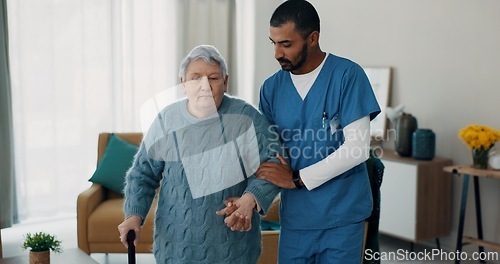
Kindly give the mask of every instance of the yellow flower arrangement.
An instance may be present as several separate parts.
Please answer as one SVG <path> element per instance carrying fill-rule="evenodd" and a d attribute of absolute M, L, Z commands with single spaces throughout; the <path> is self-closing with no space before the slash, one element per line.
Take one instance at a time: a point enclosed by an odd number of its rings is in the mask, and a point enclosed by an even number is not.
<path fill-rule="evenodd" d="M 486 126 L 478 125 L 470 125 L 460 130 L 459 134 L 459 138 L 463 140 L 467 144 L 470 149 L 479 149 L 481 148 L 486 149 L 490 149 L 500 138 L 500 132 L 496 130 L 490 128 Z"/>
<path fill-rule="evenodd" d="M 460 130 L 458 136 L 463 142 L 467 144 L 472 151 L 473 158 L 473 162 L 474 166 L 483 169 L 487 168 L 487 163 L 488 153 L 495 143 L 500 140 L 500 131 L 491 128 L 486 126 L 478 125 L 470 125 Z"/>

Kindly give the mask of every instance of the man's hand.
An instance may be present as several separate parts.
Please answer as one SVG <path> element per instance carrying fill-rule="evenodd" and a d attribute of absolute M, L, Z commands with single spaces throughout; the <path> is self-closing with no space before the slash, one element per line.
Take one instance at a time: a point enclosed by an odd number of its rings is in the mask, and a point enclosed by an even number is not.
<path fill-rule="evenodd" d="M 124 244 L 126 248 L 128 248 L 128 244 L 126 240 L 129 230 L 134 230 L 136 235 L 135 238 L 134 243 L 135 247 L 139 241 L 140 233 L 140 225 L 142 221 L 141 217 L 137 215 L 132 215 L 125 219 L 118 227 L 118 229 L 120 236 L 121 243 Z"/>
<path fill-rule="evenodd" d="M 258 179 L 266 180 L 278 186 L 283 188 L 290 189 L 297 188 L 293 182 L 292 177 L 292 172 L 291 168 L 284 158 L 277 153 L 276 156 L 279 159 L 280 163 L 270 162 L 265 162 L 260 165 L 256 173 Z"/>
<path fill-rule="evenodd" d="M 226 215 L 224 221 L 229 228 L 233 231 L 248 231 L 252 229 L 251 220 L 253 215 L 253 211 L 256 205 L 255 198 L 250 193 L 246 193 L 240 198 L 232 197 L 223 202 L 226 206 L 225 208 L 216 212 L 217 215 Z"/>

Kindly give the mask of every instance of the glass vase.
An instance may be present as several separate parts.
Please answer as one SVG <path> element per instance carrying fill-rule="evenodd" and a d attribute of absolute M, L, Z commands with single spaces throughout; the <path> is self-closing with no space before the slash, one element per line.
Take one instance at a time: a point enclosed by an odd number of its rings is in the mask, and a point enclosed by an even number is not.
<path fill-rule="evenodd" d="M 488 165 L 488 154 L 491 148 L 487 149 L 483 148 L 478 148 L 480 149 L 472 149 L 473 167 L 479 169 L 487 169 Z"/>

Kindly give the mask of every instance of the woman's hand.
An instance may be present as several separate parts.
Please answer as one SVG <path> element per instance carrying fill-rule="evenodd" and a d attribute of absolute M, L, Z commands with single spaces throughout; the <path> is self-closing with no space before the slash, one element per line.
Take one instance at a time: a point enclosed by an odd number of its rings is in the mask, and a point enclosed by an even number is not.
<path fill-rule="evenodd" d="M 241 198 L 232 197 L 224 201 L 226 207 L 222 210 L 215 212 L 219 215 L 226 215 L 224 221 L 229 228 L 233 231 L 248 231 L 252 228 L 251 224 L 251 220 L 253 215 L 254 208 L 256 207 L 256 202 L 254 196 L 246 192 Z"/>
<path fill-rule="evenodd" d="M 238 197 L 231 197 L 224 201 L 224 204 L 226 207 L 216 212 L 217 215 L 223 215 L 228 216 L 238 209 L 235 204 L 235 200 L 236 201 L 240 198 Z"/>
<path fill-rule="evenodd" d="M 140 233 L 140 227 L 142 220 L 141 216 L 135 215 L 131 215 L 126 219 L 118 226 L 118 230 L 120 235 L 120 241 L 124 244 L 126 248 L 128 248 L 128 244 L 126 240 L 129 230 L 134 230 L 135 234 L 134 246 L 136 246 L 139 241 Z"/>

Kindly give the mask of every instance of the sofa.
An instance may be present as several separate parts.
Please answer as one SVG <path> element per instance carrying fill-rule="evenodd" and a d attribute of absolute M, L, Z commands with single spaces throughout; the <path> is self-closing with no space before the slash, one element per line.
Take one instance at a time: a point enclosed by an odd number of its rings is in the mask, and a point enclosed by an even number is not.
<path fill-rule="evenodd" d="M 79 194 L 77 201 L 77 225 L 78 247 L 88 254 L 93 253 L 127 253 L 126 249 L 120 241 L 117 226 L 124 220 L 123 205 L 123 198 L 122 194 L 111 190 L 98 183 L 93 183 L 91 187 Z M 270 230 L 268 231 L 262 231 L 262 236 L 263 248 L 259 263 L 276 263 L 279 231 Z M 139 243 L 136 248 L 136 253 L 151 253 L 153 233 L 154 214 L 156 206 L 156 199 L 155 199 L 141 230 L 141 238 Z M 98 157 L 97 159 L 98 165 L 105 152 L 111 133 L 100 133 L 98 140 Z M 114 135 L 130 143 L 139 145 L 142 139 L 142 133 L 115 133 Z M 279 197 L 273 203 L 267 215 L 263 219 L 272 222 L 279 222 L 278 211 Z"/>

